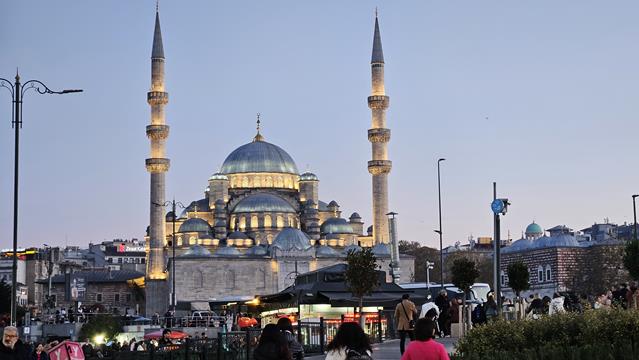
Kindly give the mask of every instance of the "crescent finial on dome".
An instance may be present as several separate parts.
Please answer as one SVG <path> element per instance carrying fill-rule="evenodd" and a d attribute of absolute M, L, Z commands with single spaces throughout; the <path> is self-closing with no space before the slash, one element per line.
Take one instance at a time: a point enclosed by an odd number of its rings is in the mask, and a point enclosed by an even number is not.
<path fill-rule="evenodd" d="M 264 138 L 260 133 L 260 125 L 261 123 L 260 118 L 261 114 L 259 113 L 257 113 L 257 133 L 254 138 L 253 142 L 259 141 L 263 141 L 264 139 Z"/>

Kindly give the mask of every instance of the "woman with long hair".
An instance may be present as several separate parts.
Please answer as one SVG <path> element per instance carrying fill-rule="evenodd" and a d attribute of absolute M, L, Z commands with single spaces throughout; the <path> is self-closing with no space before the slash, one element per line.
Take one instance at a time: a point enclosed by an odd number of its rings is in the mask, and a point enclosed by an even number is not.
<path fill-rule="evenodd" d="M 304 359 L 304 350 L 302 345 L 298 341 L 293 331 L 292 321 L 287 317 L 283 317 L 278 320 L 277 325 L 278 329 L 283 333 L 285 337 L 290 351 L 293 359 L 300 360 Z"/>
<path fill-rule="evenodd" d="M 369 339 L 360 326 L 354 322 L 343 322 L 340 326 L 331 342 L 327 346 L 328 353 L 325 360 L 344 360 L 351 356 L 358 356 L 363 359 L 367 356 L 372 359 L 372 350 Z"/>
<path fill-rule="evenodd" d="M 254 349 L 253 358 L 256 360 L 292 360 L 291 354 L 289 350 L 285 336 L 278 328 L 275 324 L 268 324 L 263 329 L 260 337 L 258 346 Z"/>

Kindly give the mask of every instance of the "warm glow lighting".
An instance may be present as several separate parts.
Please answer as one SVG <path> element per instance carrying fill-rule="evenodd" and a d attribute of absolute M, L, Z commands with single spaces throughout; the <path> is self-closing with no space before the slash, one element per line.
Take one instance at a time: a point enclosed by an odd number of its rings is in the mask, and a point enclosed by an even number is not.
<path fill-rule="evenodd" d="M 101 334 L 99 334 L 95 336 L 94 339 L 93 338 L 95 344 L 98 345 L 104 344 L 105 340 L 105 335 Z"/>

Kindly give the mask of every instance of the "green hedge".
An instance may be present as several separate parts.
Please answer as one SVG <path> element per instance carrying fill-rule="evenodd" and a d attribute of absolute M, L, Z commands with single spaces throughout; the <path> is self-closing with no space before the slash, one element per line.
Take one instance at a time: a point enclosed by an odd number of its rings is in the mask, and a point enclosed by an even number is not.
<path fill-rule="evenodd" d="M 465 337 L 459 340 L 455 358 L 462 360 L 487 359 L 601 359 L 639 359 L 639 311 L 630 311 L 619 309 L 610 310 L 588 310 L 582 314 L 572 313 L 565 313 L 552 316 L 545 316 L 537 320 L 505 321 L 501 320 L 473 328 Z"/>

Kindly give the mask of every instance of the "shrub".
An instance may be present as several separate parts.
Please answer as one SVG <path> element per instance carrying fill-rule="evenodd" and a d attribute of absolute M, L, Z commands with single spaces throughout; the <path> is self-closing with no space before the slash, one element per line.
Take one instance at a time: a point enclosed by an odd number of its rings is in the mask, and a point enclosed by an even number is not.
<path fill-rule="evenodd" d="M 623 359 L 625 355 L 621 354 L 619 349 L 625 349 L 631 355 L 636 352 L 635 356 L 639 356 L 639 350 L 635 350 L 639 343 L 639 311 L 631 311 L 620 309 L 603 310 L 587 310 L 583 314 L 571 313 L 564 313 L 551 316 L 545 316 L 537 320 L 504 321 L 500 320 L 474 328 L 457 343 L 456 359 L 504 359 L 508 358 L 527 359 L 574 359 L 605 358 Z"/>

